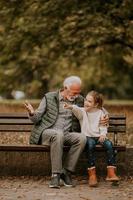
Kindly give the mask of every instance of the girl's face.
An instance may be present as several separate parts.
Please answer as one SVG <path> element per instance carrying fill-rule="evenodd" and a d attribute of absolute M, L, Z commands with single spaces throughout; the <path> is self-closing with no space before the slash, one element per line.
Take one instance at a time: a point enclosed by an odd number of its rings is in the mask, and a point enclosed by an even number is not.
<path fill-rule="evenodd" d="M 91 111 L 92 109 L 97 107 L 94 101 L 94 100 L 93 96 L 92 96 L 88 94 L 86 97 L 85 101 L 84 102 L 84 107 L 86 111 Z"/>

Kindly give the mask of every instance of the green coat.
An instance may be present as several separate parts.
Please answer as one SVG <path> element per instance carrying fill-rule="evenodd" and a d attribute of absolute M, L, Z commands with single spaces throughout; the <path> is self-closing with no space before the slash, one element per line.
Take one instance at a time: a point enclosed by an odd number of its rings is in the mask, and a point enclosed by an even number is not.
<path fill-rule="evenodd" d="M 30 144 L 39 144 L 41 141 L 41 137 L 42 133 L 45 129 L 52 128 L 52 127 L 55 123 L 57 119 L 59 111 L 59 92 L 50 92 L 46 94 L 45 93 L 46 103 L 46 110 L 41 119 L 37 124 L 35 124 L 30 137 Z M 71 132 L 80 132 L 80 126 L 79 122 L 75 116 L 73 114 L 72 116 L 72 127 Z M 84 98 L 80 95 L 81 96 L 77 96 L 79 97 L 75 99 L 74 104 L 75 104 L 81 107 L 83 106 Z"/>

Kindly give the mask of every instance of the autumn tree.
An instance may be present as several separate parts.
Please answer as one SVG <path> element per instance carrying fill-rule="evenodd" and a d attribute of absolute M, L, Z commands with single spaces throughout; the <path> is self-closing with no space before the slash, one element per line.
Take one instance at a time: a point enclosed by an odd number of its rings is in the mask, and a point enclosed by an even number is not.
<path fill-rule="evenodd" d="M 6 1 L 2 0 L 0 2 L 0 61 L 0 94 L 9 97 L 13 89 L 25 91 L 28 97 L 35 98 L 42 97 L 45 92 L 62 86 L 62 80 L 67 76 L 73 74 L 79 75 L 82 79 L 84 84 L 84 93 L 91 89 L 96 89 L 102 92 L 109 98 L 127 98 L 132 99 L 133 95 L 133 14 L 133 5 L 132 0 L 104 0 L 100 1 L 94 0 L 48 0 L 50 1 L 42 0 L 38 1 L 32 0 L 10 0 Z"/>

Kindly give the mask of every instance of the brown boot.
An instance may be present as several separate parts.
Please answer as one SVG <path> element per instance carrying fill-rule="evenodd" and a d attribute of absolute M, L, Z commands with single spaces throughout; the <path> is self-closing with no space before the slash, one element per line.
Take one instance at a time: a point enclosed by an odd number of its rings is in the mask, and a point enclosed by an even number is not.
<path fill-rule="evenodd" d="M 92 187 L 96 187 L 98 182 L 97 183 L 96 171 L 95 167 L 91 167 L 93 168 L 88 168 L 89 182 L 89 186 Z"/>
<path fill-rule="evenodd" d="M 107 169 L 107 175 L 106 180 L 109 181 L 119 181 L 119 179 L 117 175 L 115 173 L 116 167 L 112 166 L 108 166 Z"/>

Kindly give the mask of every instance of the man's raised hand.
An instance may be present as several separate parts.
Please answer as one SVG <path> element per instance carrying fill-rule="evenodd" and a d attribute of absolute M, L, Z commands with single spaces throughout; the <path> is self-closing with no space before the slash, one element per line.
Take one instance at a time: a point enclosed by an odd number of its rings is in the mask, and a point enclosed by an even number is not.
<path fill-rule="evenodd" d="M 30 115 L 34 115 L 34 109 L 31 104 L 27 101 L 25 101 L 24 105 L 29 114 Z"/>

